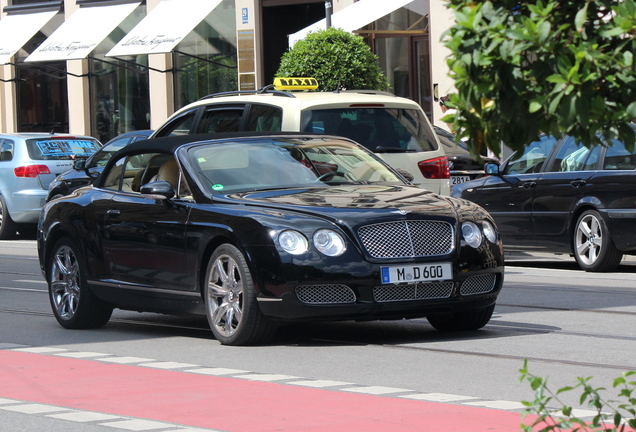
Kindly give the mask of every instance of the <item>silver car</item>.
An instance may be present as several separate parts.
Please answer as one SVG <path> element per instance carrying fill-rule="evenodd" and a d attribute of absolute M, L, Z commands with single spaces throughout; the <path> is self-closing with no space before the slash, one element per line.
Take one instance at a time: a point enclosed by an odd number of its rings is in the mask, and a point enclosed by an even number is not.
<path fill-rule="evenodd" d="M 74 159 L 78 157 L 88 157 L 101 147 L 101 143 L 93 137 L 43 133 L 14 133 L 10 134 L 0 134 L 0 240 L 12 238 L 18 230 L 22 234 L 34 231 L 37 224 L 41 208 L 47 199 L 49 184 L 56 176 L 72 167 Z"/>

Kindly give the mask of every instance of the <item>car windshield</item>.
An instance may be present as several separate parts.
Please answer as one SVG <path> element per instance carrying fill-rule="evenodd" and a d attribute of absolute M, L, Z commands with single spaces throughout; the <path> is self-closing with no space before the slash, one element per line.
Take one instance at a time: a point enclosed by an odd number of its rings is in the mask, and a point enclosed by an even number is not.
<path fill-rule="evenodd" d="M 417 152 L 437 150 L 438 146 L 425 117 L 420 111 L 413 109 L 389 108 L 365 108 L 327 109 L 305 110 L 302 114 L 302 131 L 335 135 L 347 137 L 361 144 L 370 150 L 377 153 L 402 152 Z"/>
<path fill-rule="evenodd" d="M 96 152 L 100 147 L 100 143 L 89 139 L 71 138 L 52 138 L 27 140 L 27 147 L 29 155 L 32 160 L 71 160 L 78 156 L 83 157 L 89 156 Z"/>
<path fill-rule="evenodd" d="M 231 142 L 199 145 L 188 150 L 188 158 L 195 169 L 202 185 L 207 192 L 222 194 L 245 191 L 299 187 L 351 184 L 403 184 L 401 180 L 382 163 L 366 152 L 347 142 L 332 140 L 316 140 L 308 141 L 292 140 L 280 141 L 276 140 L 262 141 L 245 143 Z"/>

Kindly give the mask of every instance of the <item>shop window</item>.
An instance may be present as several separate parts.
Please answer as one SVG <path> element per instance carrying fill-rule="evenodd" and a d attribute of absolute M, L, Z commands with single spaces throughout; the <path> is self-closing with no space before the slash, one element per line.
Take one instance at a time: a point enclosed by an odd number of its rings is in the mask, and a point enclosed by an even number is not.
<path fill-rule="evenodd" d="M 150 128 L 150 104 L 148 59 L 147 55 L 130 56 L 120 60 L 104 56 L 128 32 L 146 16 L 145 6 L 139 6 L 103 41 L 98 45 L 89 58 L 90 74 L 91 119 L 91 134 L 104 143 L 122 133 Z"/>
<path fill-rule="evenodd" d="M 227 91 L 233 91 L 238 89 L 236 23 L 234 2 L 224 2 L 204 20 L 178 44 L 174 52 L 175 77 L 175 110 L 197 100 L 206 95 Z"/>

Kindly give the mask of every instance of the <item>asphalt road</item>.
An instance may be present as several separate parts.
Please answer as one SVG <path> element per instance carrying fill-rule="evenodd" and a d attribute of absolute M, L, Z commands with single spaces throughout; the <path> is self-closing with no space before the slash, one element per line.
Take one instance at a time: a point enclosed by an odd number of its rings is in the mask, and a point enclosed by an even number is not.
<path fill-rule="evenodd" d="M 626 370 L 636 370 L 636 282 L 636 261 L 630 256 L 615 273 L 597 274 L 580 272 L 571 258 L 540 254 L 518 254 L 509 256 L 504 287 L 491 322 L 479 332 L 447 335 L 437 332 L 424 320 L 306 324 L 282 328 L 271 345 L 259 347 L 222 347 L 209 332 L 205 318 L 179 317 L 116 311 L 106 328 L 73 332 L 59 327 L 50 310 L 45 284 L 39 270 L 34 240 L 0 241 L 0 431 L 114 430 L 205 430 L 252 431 L 459 430 L 517 431 L 523 409 L 520 402 L 534 398 L 528 383 L 519 383 L 519 370 L 527 358 L 532 373 L 548 377 L 552 389 L 575 383 L 577 377 L 593 377 L 593 384 L 611 389 L 613 379 Z M 565 402 L 576 404 L 579 393 L 564 393 Z M 587 419 L 594 413 L 585 406 L 576 413 Z"/>

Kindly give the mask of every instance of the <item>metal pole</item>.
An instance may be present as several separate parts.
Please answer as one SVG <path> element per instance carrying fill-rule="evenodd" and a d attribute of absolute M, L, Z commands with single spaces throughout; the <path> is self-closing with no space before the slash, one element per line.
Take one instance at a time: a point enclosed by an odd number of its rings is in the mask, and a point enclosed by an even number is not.
<path fill-rule="evenodd" d="M 331 1 L 325 1 L 326 22 L 326 27 L 328 30 L 331 26 L 332 5 Z"/>

